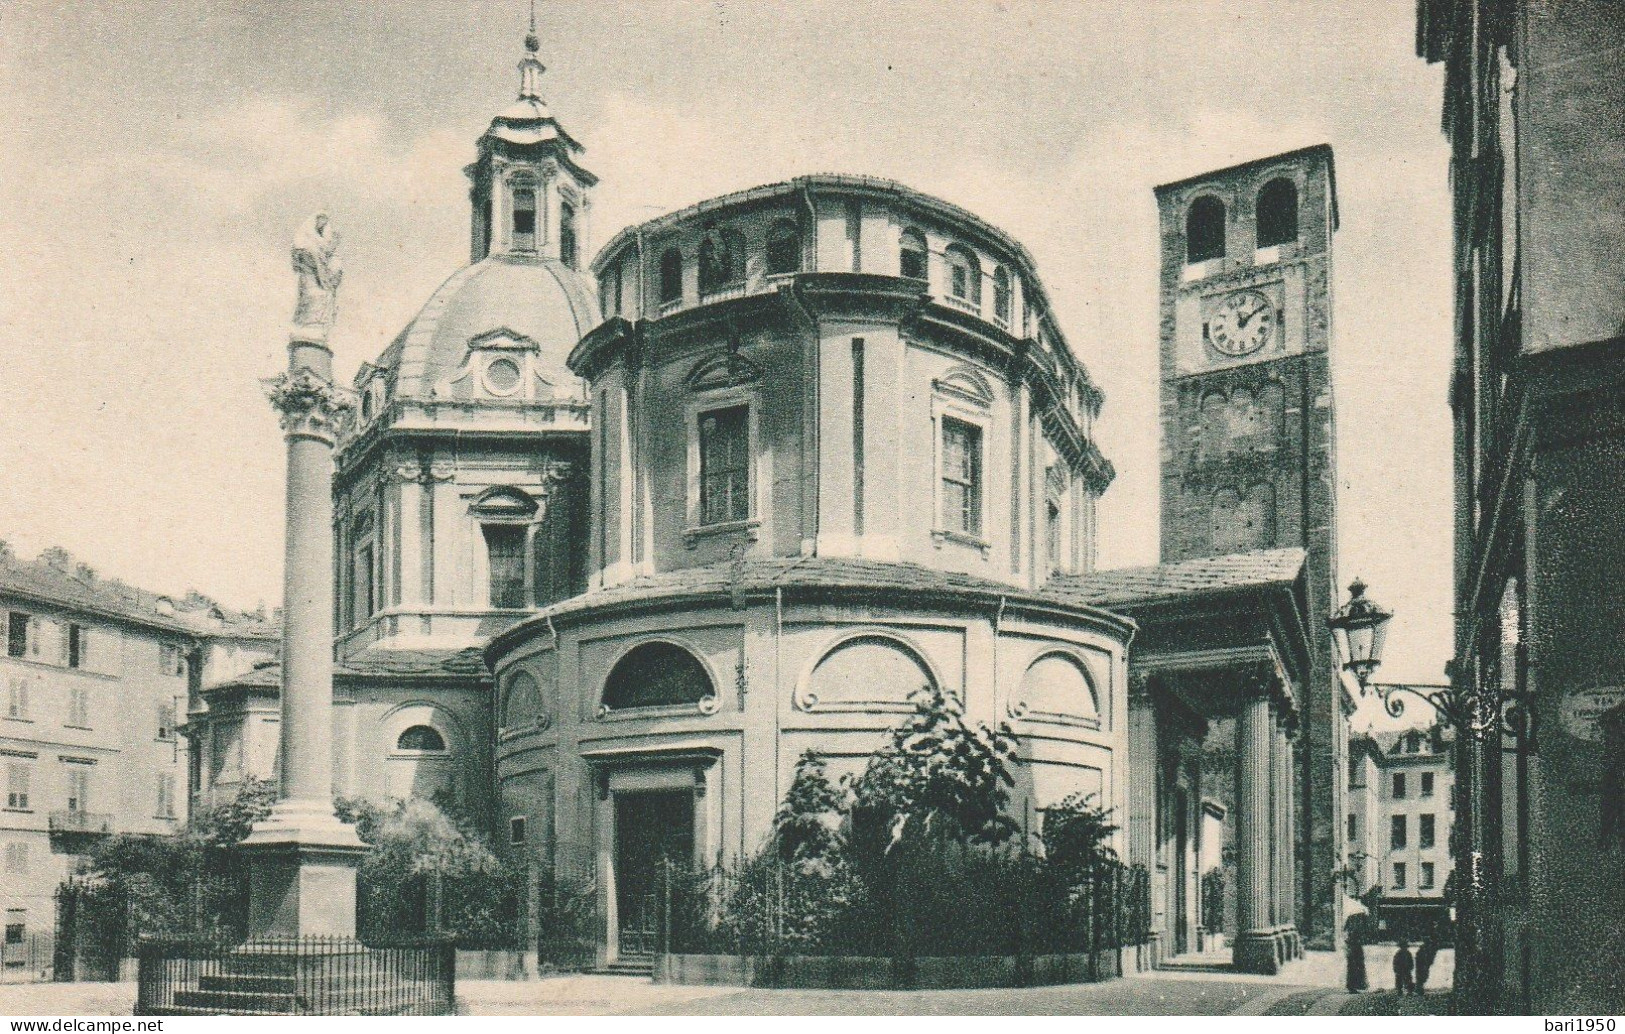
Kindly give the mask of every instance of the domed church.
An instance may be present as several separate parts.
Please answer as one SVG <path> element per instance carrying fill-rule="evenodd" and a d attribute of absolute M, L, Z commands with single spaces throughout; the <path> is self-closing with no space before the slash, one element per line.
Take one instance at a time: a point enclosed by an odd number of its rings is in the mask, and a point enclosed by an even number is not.
<path fill-rule="evenodd" d="M 954 694 L 975 720 L 1007 724 L 1020 742 L 1016 802 L 1036 828 L 1045 809 L 1076 792 L 1093 794 L 1119 817 L 1122 854 L 1153 873 L 1153 922 L 1165 954 L 1199 948 L 1202 874 L 1236 850 L 1236 959 L 1268 971 L 1296 950 L 1293 745 L 1297 699 L 1309 671 L 1303 549 L 1273 548 L 1121 571 L 1095 571 L 1096 503 L 1115 475 L 1093 438 L 1104 398 L 1059 324 L 1032 258 L 1017 240 L 968 211 L 886 179 L 813 174 L 712 199 L 616 233 L 584 270 L 595 178 L 581 164 L 583 149 L 548 112 L 534 34 L 527 38 L 518 100 L 492 121 L 470 166 L 471 256 L 381 355 L 356 374 L 361 415 L 336 452 L 335 792 L 380 798 L 445 795 L 491 817 L 493 836 L 538 872 L 582 875 L 597 888 L 601 965 L 644 951 L 640 910 L 660 856 L 677 850 L 705 866 L 749 855 L 763 843 L 799 755 L 819 750 L 835 775 L 858 770 L 923 687 Z M 191 706 L 195 794 L 220 793 L 245 775 L 274 773 L 278 674 L 267 668 L 204 690 Z M 1235 736 L 1236 760 L 1217 788 L 1201 758 L 1210 727 Z M 1229 831 L 1207 834 L 1218 797 Z"/>

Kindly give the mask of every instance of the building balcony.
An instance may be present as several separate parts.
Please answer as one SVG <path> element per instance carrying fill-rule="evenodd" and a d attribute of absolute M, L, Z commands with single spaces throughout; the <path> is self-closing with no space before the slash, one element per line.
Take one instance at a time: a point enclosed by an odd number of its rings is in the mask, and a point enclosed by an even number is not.
<path fill-rule="evenodd" d="M 94 813 L 78 810 L 61 810 L 51 812 L 49 816 L 49 831 L 53 834 L 110 835 L 113 831 L 113 816 L 105 813 Z"/>

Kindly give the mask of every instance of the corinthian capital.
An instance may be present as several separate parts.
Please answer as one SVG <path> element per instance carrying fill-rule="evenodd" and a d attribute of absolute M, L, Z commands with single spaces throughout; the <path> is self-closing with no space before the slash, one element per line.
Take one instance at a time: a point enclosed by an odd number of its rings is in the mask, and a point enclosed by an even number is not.
<path fill-rule="evenodd" d="M 281 427 L 287 435 L 313 437 L 332 444 L 337 434 L 347 426 L 355 410 L 353 393 L 339 387 L 308 369 L 300 369 L 262 380 L 268 399 L 280 415 Z"/>

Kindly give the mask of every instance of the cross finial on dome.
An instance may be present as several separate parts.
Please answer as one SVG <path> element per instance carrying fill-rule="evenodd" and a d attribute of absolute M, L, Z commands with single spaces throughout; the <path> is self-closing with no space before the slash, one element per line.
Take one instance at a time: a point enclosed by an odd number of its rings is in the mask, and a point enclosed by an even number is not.
<path fill-rule="evenodd" d="M 541 76 L 545 71 L 545 67 L 536 56 L 539 49 L 539 38 L 536 31 L 535 0 L 530 0 L 529 9 L 529 29 L 524 41 L 526 52 L 519 65 L 521 80 L 519 95 L 520 99 L 542 100 L 540 85 Z"/>

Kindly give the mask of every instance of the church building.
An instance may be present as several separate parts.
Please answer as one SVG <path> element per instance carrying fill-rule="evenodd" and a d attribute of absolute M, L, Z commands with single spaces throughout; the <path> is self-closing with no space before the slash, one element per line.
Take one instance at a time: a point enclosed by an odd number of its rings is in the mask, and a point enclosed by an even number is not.
<path fill-rule="evenodd" d="M 656 860 L 672 853 L 707 867 L 756 852 L 803 751 L 819 750 L 835 775 L 857 771 L 926 687 L 957 696 L 972 719 L 1008 726 L 1019 743 L 1015 803 L 1037 827 L 1044 809 L 1075 793 L 1092 794 L 1118 817 L 1120 855 L 1150 872 L 1157 951 L 1170 956 L 1217 942 L 1202 925 L 1204 874 L 1228 872 L 1229 936 L 1238 965 L 1270 973 L 1300 949 L 1298 750 L 1310 751 L 1321 537 L 1262 533 L 1261 476 L 1243 480 L 1227 510 L 1165 524 L 1165 565 L 1096 571 L 1097 503 L 1116 473 L 1094 441 L 1104 398 L 1059 323 L 1032 257 L 1015 238 L 964 209 L 886 179 L 812 174 L 711 199 L 615 233 L 586 267 L 595 176 L 542 99 L 536 37 L 527 38 L 518 100 L 491 122 L 470 168 L 471 259 L 356 379 L 361 419 L 339 439 L 335 477 L 335 783 L 339 795 L 440 797 L 489 816 L 494 838 L 538 873 L 584 876 L 597 890 L 600 965 L 645 954 Z M 248 743 L 241 770 L 273 775 L 278 675 L 269 666 L 198 693 L 187 729 L 206 743 Z M 1201 310 L 1209 330 L 1189 348 L 1199 362 L 1219 332 L 1264 354 L 1298 354 L 1317 331 L 1297 323 L 1292 276 L 1247 287 L 1271 307 L 1180 298 L 1163 320 Z M 1275 255 L 1320 254 L 1329 230 L 1329 150 L 1272 159 L 1296 189 Z M 1205 266 L 1165 266 L 1165 290 L 1266 264 L 1254 254 L 1228 260 L 1222 244 Z M 1303 410 L 1298 381 L 1292 403 L 1258 390 L 1284 429 Z M 1214 769 L 1212 744 L 1223 739 L 1229 767 Z M 1274 509 L 1293 515 L 1282 480 Z"/>

